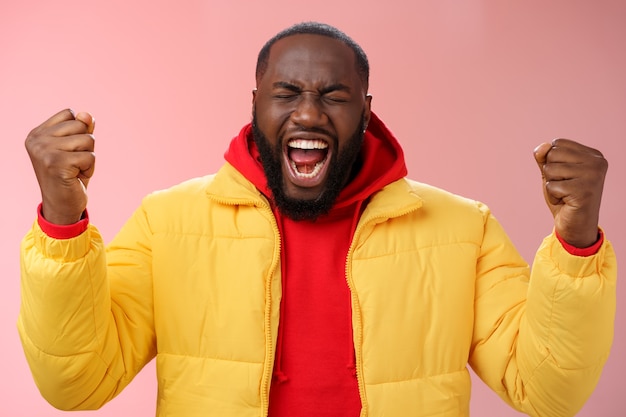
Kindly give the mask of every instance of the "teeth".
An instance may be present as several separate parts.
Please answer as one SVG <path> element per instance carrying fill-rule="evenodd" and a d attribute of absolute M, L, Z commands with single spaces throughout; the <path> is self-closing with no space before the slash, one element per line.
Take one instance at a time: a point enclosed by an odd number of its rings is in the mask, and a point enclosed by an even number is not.
<path fill-rule="evenodd" d="M 291 148 L 306 149 L 325 149 L 329 146 L 327 143 L 321 140 L 313 140 L 297 139 L 293 139 L 288 142 L 287 146 Z"/>
<path fill-rule="evenodd" d="M 322 169 L 323 163 L 324 161 L 316 163 L 314 169 L 309 173 L 303 173 L 298 170 L 295 162 L 291 161 L 291 163 L 293 170 L 298 176 L 298 177 L 305 178 L 312 178 L 316 176 L 320 171 Z"/>

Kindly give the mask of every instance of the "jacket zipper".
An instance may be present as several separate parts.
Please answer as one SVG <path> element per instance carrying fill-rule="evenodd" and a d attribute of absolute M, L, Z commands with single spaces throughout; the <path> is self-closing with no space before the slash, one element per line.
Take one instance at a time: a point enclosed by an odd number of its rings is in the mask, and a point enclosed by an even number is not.
<path fill-rule="evenodd" d="M 273 344 L 271 326 L 271 313 L 272 301 L 271 297 L 272 279 L 274 272 L 280 263 L 281 243 L 281 238 L 277 222 L 269 206 L 264 205 L 264 210 L 266 210 L 270 216 L 276 244 L 268 276 L 266 279 L 265 297 L 266 301 L 265 315 L 266 361 L 261 384 L 261 398 L 262 416 L 267 417 L 269 412 L 269 393 L 273 370 L 273 361 L 268 359 L 274 355 L 275 348 Z"/>
<path fill-rule="evenodd" d="M 271 315 L 272 301 L 271 296 L 272 282 L 271 278 L 280 262 L 281 244 L 280 232 L 274 215 L 268 203 L 263 200 L 242 200 L 232 201 L 220 198 L 214 195 L 209 195 L 210 198 L 220 204 L 233 206 L 246 205 L 257 207 L 266 212 L 271 220 L 271 224 L 276 242 L 271 265 L 269 270 L 269 274 L 266 278 L 265 295 L 266 304 L 264 313 L 265 343 L 266 348 L 265 357 L 265 366 L 263 372 L 260 390 L 261 399 L 262 417 L 267 417 L 269 412 L 269 392 L 273 369 L 273 361 L 266 359 L 272 357 L 274 350 L 271 327 Z"/>

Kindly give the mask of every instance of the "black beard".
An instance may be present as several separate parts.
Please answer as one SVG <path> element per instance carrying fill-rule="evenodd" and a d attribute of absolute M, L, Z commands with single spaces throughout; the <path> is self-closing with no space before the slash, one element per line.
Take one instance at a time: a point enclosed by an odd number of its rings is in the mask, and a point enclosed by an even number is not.
<path fill-rule="evenodd" d="M 314 221 L 320 216 L 326 214 L 330 211 L 341 191 L 354 177 L 360 168 L 361 164 L 357 162 L 361 149 L 364 137 L 364 129 L 365 123 L 363 114 L 361 118 L 362 121 L 342 150 L 333 154 L 330 161 L 326 162 L 330 164 L 325 187 L 317 198 L 311 200 L 291 198 L 284 193 L 284 181 L 281 163 L 283 150 L 280 142 L 273 148 L 263 133 L 258 127 L 255 112 L 252 119 L 253 137 L 259 151 L 262 165 L 267 179 L 268 185 L 273 195 L 273 202 L 283 215 L 297 221 L 305 220 Z"/>

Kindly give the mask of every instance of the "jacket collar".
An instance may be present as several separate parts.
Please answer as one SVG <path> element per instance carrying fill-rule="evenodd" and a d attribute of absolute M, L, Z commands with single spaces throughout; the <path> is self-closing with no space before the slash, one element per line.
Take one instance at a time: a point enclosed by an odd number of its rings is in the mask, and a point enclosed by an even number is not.
<path fill-rule="evenodd" d="M 387 220 L 391 218 L 399 217 L 412 212 L 421 208 L 423 204 L 423 200 L 412 188 L 406 179 L 402 178 L 386 186 L 371 197 L 360 219 L 360 223 L 365 223 L 372 222 L 379 223 Z"/>

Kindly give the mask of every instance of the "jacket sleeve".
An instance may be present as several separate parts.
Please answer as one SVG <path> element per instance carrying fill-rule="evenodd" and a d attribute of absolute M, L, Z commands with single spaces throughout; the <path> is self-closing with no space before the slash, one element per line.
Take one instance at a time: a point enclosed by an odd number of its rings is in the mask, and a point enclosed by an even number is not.
<path fill-rule="evenodd" d="M 67 410 L 99 408 L 119 393 L 155 354 L 156 348 L 154 329 L 151 271 L 150 229 L 144 212 L 140 209 L 132 217 L 106 251 L 98 230 L 92 225 L 83 233 L 75 238 L 59 240 L 47 236 L 36 222 L 22 241 L 21 252 L 21 307 L 18 319 L 18 329 L 25 354 L 35 381 L 43 397 L 56 408 Z"/>
<path fill-rule="evenodd" d="M 531 416 L 572 416 L 577 413 L 591 394 L 597 383 L 611 347 L 616 303 L 616 258 L 610 243 L 606 239 L 596 254 L 588 257 L 570 255 L 553 234 L 545 238 L 537 253 L 529 276 L 528 269 L 497 221 L 482 207 L 485 214 L 484 236 L 477 266 L 475 302 L 475 321 L 470 364 L 480 378 L 513 407 Z"/>

